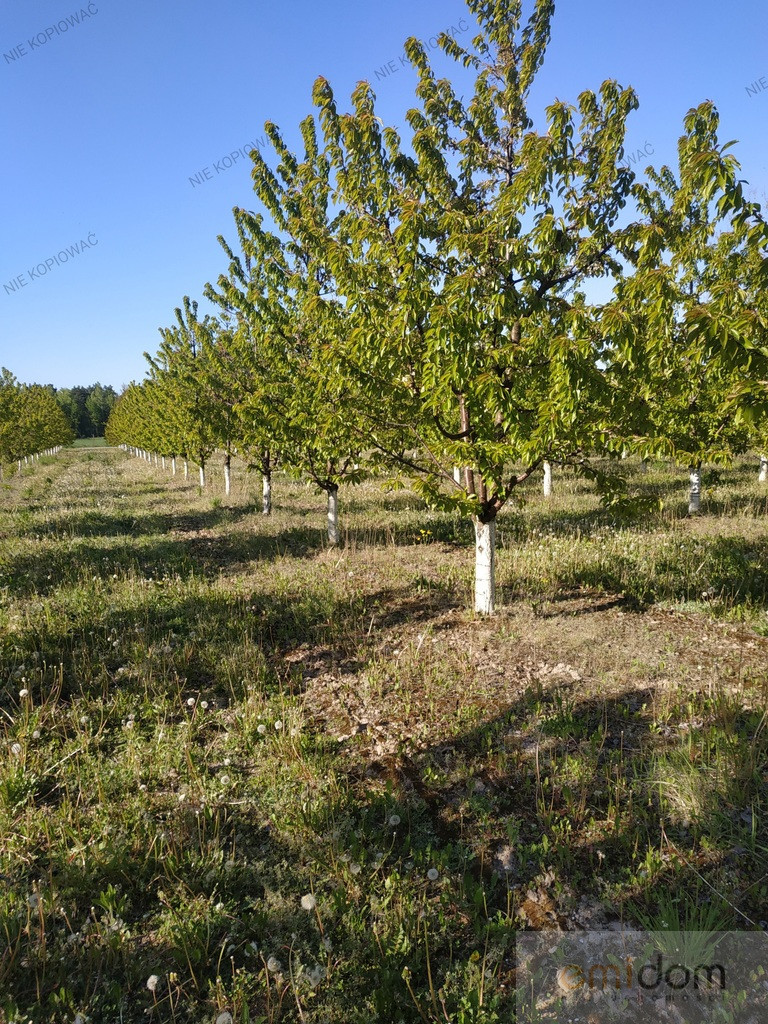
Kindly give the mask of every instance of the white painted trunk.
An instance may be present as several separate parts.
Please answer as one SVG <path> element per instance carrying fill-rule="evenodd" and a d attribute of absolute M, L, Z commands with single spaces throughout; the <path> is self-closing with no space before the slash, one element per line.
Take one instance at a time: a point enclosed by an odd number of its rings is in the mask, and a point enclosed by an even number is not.
<path fill-rule="evenodd" d="M 171 468 L 172 476 L 176 476 L 176 457 L 174 456 L 171 460 Z"/>
<path fill-rule="evenodd" d="M 262 509 L 263 515 L 270 515 L 272 508 L 271 483 L 271 475 L 264 474 L 262 480 Z"/>
<path fill-rule="evenodd" d="M 334 488 L 333 490 L 328 492 L 328 509 L 327 513 L 328 529 L 328 537 L 329 543 L 334 544 L 339 543 L 338 511 L 338 488 Z"/>
<path fill-rule="evenodd" d="M 764 453 L 760 457 L 760 461 L 759 482 L 764 482 L 768 481 L 768 458 Z"/>
<path fill-rule="evenodd" d="M 689 479 L 690 480 L 689 493 L 689 514 L 696 514 L 700 512 L 701 480 L 701 471 L 700 467 L 691 467 Z"/>
<path fill-rule="evenodd" d="M 494 520 L 489 523 L 482 523 L 477 517 L 474 521 L 476 541 L 475 582 L 475 611 L 481 614 L 492 614 L 495 609 L 495 566 L 496 524 Z"/>
<path fill-rule="evenodd" d="M 184 476 L 185 480 L 187 480 L 189 476 L 189 469 L 188 460 L 184 458 Z"/>
<path fill-rule="evenodd" d="M 161 456 L 161 461 L 162 469 L 165 470 L 166 468 L 166 461 L 165 456 Z"/>
<path fill-rule="evenodd" d="M 459 486 L 461 486 L 461 468 L 456 465 L 453 469 L 453 478 L 455 483 Z"/>
<path fill-rule="evenodd" d="M 199 477 L 200 487 L 203 488 L 205 487 L 205 468 L 202 464 L 199 468 Z"/>
<path fill-rule="evenodd" d="M 550 497 L 552 493 L 552 469 L 551 464 L 548 460 L 543 463 L 543 495 L 546 497 Z"/>
<path fill-rule="evenodd" d="M 229 464 L 225 464 L 224 469 L 225 491 L 225 495 L 229 496 L 231 492 L 231 469 Z"/>

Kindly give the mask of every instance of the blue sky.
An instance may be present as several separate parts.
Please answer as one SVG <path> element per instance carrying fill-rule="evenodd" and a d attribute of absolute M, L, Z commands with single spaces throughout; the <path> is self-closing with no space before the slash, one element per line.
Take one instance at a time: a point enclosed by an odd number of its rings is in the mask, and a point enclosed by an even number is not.
<path fill-rule="evenodd" d="M 302 0 L 264 6 L 235 0 L 96 1 L 83 7 L 67 0 L 5 0 L 0 11 L 0 189 L 2 193 L 2 244 L 0 248 L 0 361 L 20 379 L 65 386 L 101 381 L 118 387 L 145 374 L 144 350 L 156 351 L 159 326 L 169 326 L 184 294 L 201 301 L 203 285 L 227 267 L 215 237 L 220 233 L 235 243 L 232 206 L 255 207 L 248 160 L 230 155 L 263 137 L 263 121 L 271 119 L 293 140 L 299 121 L 311 111 L 311 84 L 320 73 L 330 80 L 341 108 L 359 79 L 373 82 L 378 112 L 385 122 L 401 126 L 413 97 L 414 73 L 398 59 L 409 34 L 427 40 L 443 29 L 475 27 L 461 0 L 393 0 L 388 4 L 330 0 L 321 6 Z M 561 0 L 555 15 L 552 44 L 533 96 L 538 110 L 556 98 L 574 103 L 580 91 L 612 77 L 637 89 L 641 108 L 631 116 L 627 148 L 631 157 L 644 148 L 650 162 L 673 161 L 685 111 L 707 98 L 721 111 L 721 140 L 739 139 L 736 153 L 751 189 L 760 199 L 768 190 L 768 50 L 764 0 L 742 0 L 733 16 L 711 0 L 627 3 L 604 0 Z"/>

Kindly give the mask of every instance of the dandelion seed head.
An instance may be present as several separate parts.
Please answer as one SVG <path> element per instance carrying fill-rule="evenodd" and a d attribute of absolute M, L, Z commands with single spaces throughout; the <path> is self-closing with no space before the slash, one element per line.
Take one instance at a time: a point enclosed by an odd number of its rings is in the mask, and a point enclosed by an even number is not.
<path fill-rule="evenodd" d="M 316 965 L 311 971 L 307 972 L 306 976 L 312 988 L 316 988 L 325 976 L 325 971 L 323 967 L 319 965 Z"/>
<path fill-rule="evenodd" d="M 18 743 L 14 743 L 11 747 L 11 752 L 15 755 L 20 755 L 22 751 L 22 746 Z"/>
<path fill-rule="evenodd" d="M 230 782 L 230 776 L 226 774 L 221 774 L 219 782 L 224 786 L 228 786 Z"/>
<path fill-rule="evenodd" d="M 436 881 L 439 877 L 439 871 L 434 868 L 430 868 L 427 873 L 427 878 L 431 881 Z"/>
<path fill-rule="evenodd" d="M 209 703 L 207 701 L 203 700 L 200 705 L 203 710 L 205 710 L 209 707 Z"/>
<path fill-rule="evenodd" d="M 303 909 L 307 911 L 313 911 L 316 907 L 316 899 L 314 895 L 310 893 L 311 894 L 305 894 L 301 899 L 301 905 Z"/>
<path fill-rule="evenodd" d="M 26 688 L 22 688 L 19 692 L 19 697 L 23 699 L 29 696 L 29 690 Z"/>
<path fill-rule="evenodd" d="M 274 727 L 276 731 L 281 731 L 283 727 L 283 722 L 279 720 L 274 723 Z"/>
<path fill-rule="evenodd" d="M 401 819 L 399 815 L 396 814 L 392 814 L 389 819 L 389 824 L 394 827 L 395 827 L 401 823 Z"/>
<path fill-rule="evenodd" d="M 271 956 L 267 961 L 267 969 L 273 973 L 277 973 L 282 971 L 282 966 L 280 962 L 277 958 Z"/>
<path fill-rule="evenodd" d="M 266 732 L 266 726 L 263 724 L 259 724 L 258 728 L 257 726 L 257 731 L 260 735 L 264 735 Z"/>
<path fill-rule="evenodd" d="M 195 698 L 193 697 L 189 697 L 186 702 L 188 707 L 194 707 L 195 703 Z"/>
<path fill-rule="evenodd" d="M 155 992 L 160 981 L 159 975 L 153 974 L 149 976 L 146 982 L 146 988 L 152 992 Z"/>

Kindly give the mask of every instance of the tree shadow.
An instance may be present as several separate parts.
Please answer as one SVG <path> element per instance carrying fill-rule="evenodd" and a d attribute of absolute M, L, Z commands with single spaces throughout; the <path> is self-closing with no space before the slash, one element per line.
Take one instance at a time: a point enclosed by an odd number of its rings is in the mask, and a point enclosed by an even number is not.
<path fill-rule="evenodd" d="M 309 527 L 285 530 L 274 536 L 231 530 L 224 536 L 203 537 L 193 536 L 185 537 L 182 533 L 202 530 L 201 522 L 222 522 L 212 513 L 194 517 L 172 517 L 176 525 L 176 536 L 162 539 L 151 539 L 155 534 L 145 533 L 146 540 L 138 544 L 129 532 L 107 546 L 78 542 L 73 550 L 61 548 L 38 553 L 8 554 L 0 564 L 0 580 L 9 593 L 16 596 L 47 596 L 64 584 L 87 584 L 95 579 L 109 582 L 111 577 L 127 573 L 140 577 L 216 578 L 221 572 L 245 567 L 250 562 L 290 557 L 302 558 L 322 550 L 328 544 L 323 531 Z"/>
<path fill-rule="evenodd" d="M 18 532 L 18 536 L 53 537 L 136 537 L 177 532 L 194 532 L 236 523 L 246 516 L 252 514 L 252 509 L 233 507 L 219 507 L 207 510 L 191 510 L 185 513 L 151 512 L 135 516 L 128 512 L 105 512 L 98 509 L 89 509 L 78 514 L 69 513 L 25 528 Z"/>

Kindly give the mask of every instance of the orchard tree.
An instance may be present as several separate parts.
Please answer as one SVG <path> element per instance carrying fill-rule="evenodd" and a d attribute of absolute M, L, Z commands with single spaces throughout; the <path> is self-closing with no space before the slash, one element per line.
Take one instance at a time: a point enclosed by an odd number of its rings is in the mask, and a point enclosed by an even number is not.
<path fill-rule="evenodd" d="M 242 417 L 261 421 L 260 431 L 280 453 L 282 464 L 290 471 L 310 479 L 327 497 L 327 533 L 330 544 L 339 543 L 338 493 L 341 484 L 361 481 L 365 471 L 362 467 L 360 413 L 350 402 L 350 393 L 335 350 L 337 337 L 346 330 L 346 311 L 333 296 L 331 275 L 316 257 L 314 235 L 324 237 L 333 231 L 328 182 L 329 165 L 320 159 L 311 118 L 304 121 L 305 160 L 316 174 L 297 179 L 298 164 L 272 123 L 265 127 L 279 158 L 275 173 L 254 150 L 254 188 L 281 234 L 266 230 L 262 217 L 237 207 L 234 212 L 243 259 L 236 257 L 223 238 L 219 240 L 230 259 L 229 274 L 218 277 L 218 291 L 209 285 L 206 296 L 235 313 L 253 343 L 253 386 L 239 406 Z M 309 238 L 288 235 L 292 219 L 301 219 Z"/>
<path fill-rule="evenodd" d="M 228 442 L 250 471 L 256 469 L 262 476 L 262 513 L 270 516 L 272 509 L 272 474 L 278 460 L 275 437 L 270 417 L 261 411 L 261 406 L 272 401 L 269 370 L 264 361 L 264 356 L 246 320 L 239 316 L 237 326 L 220 333 L 209 353 L 208 374 L 226 395 Z"/>
<path fill-rule="evenodd" d="M 635 185 L 635 199 L 644 218 L 633 227 L 632 272 L 619 283 L 615 307 L 605 317 L 617 340 L 630 341 L 636 395 L 644 410 L 646 436 L 635 440 L 643 456 L 663 454 L 690 465 L 689 514 L 700 512 L 701 470 L 703 462 L 728 463 L 750 443 L 749 425 L 765 402 L 768 373 L 767 228 L 758 204 L 745 200 L 737 161 L 718 140 L 719 115 L 710 102 L 688 112 L 678 146 L 678 170 L 648 168 L 649 182 Z"/>
<path fill-rule="evenodd" d="M 52 388 L 39 385 L 24 385 L 20 388 L 16 412 L 17 418 L 16 445 L 16 458 L 38 455 L 46 450 L 70 443 L 74 437 L 74 432 L 57 402 Z"/>
<path fill-rule="evenodd" d="M 207 460 L 216 448 L 214 423 L 216 413 L 204 381 L 205 346 L 216 326 L 214 319 L 206 315 L 201 321 L 197 316 L 197 304 L 185 296 L 181 307 L 175 310 L 177 323 L 173 327 L 160 329 L 162 342 L 155 358 L 145 354 L 151 368 L 151 379 L 156 380 L 163 398 L 167 417 L 165 447 L 178 448 L 184 459 L 193 458 L 199 466 L 200 487 L 205 487 L 206 479 L 205 472 Z"/>
<path fill-rule="evenodd" d="M 21 396 L 20 387 L 14 375 L 4 367 L 0 371 L 0 478 L 2 474 L 4 465 L 19 458 L 22 445 L 20 430 Z"/>
<path fill-rule="evenodd" d="M 419 76 L 418 106 L 408 112 L 409 145 L 376 117 L 371 87 L 362 82 L 353 95 L 353 112 L 339 114 L 329 84 L 321 78 L 314 87 L 325 144 L 323 155 L 301 169 L 298 177 L 312 182 L 324 160 L 331 167 L 338 220 L 324 235 L 297 210 L 283 228 L 298 243 L 318 253 L 348 314 L 346 328 L 336 336 L 337 350 L 366 418 L 365 441 L 387 461 L 406 470 L 430 503 L 459 509 L 473 519 L 476 539 L 475 608 L 483 614 L 494 611 L 495 518 L 523 482 L 547 462 L 575 466 L 608 483 L 585 459 L 596 442 L 613 451 L 623 447 L 626 381 L 619 367 L 605 367 L 606 340 L 600 328 L 600 308 L 585 297 L 592 281 L 619 278 L 626 231 L 619 223 L 634 177 L 623 161 L 627 115 L 638 105 L 634 93 L 610 81 L 579 97 L 578 110 L 559 100 L 546 109 L 546 126 L 537 130 L 526 106 L 549 40 L 553 2 L 539 0 L 524 25 L 520 0 L 469 0 L 480 30 L 468 49 L 444 34 L 439 43 L 445 53 L 475 73 L 474 89 L 467 101 L 444 79 L 436 79 L 420 41 L 410 38 L 405 49 Z M 457 483 L 453 467 L 463 467 Z"/>

